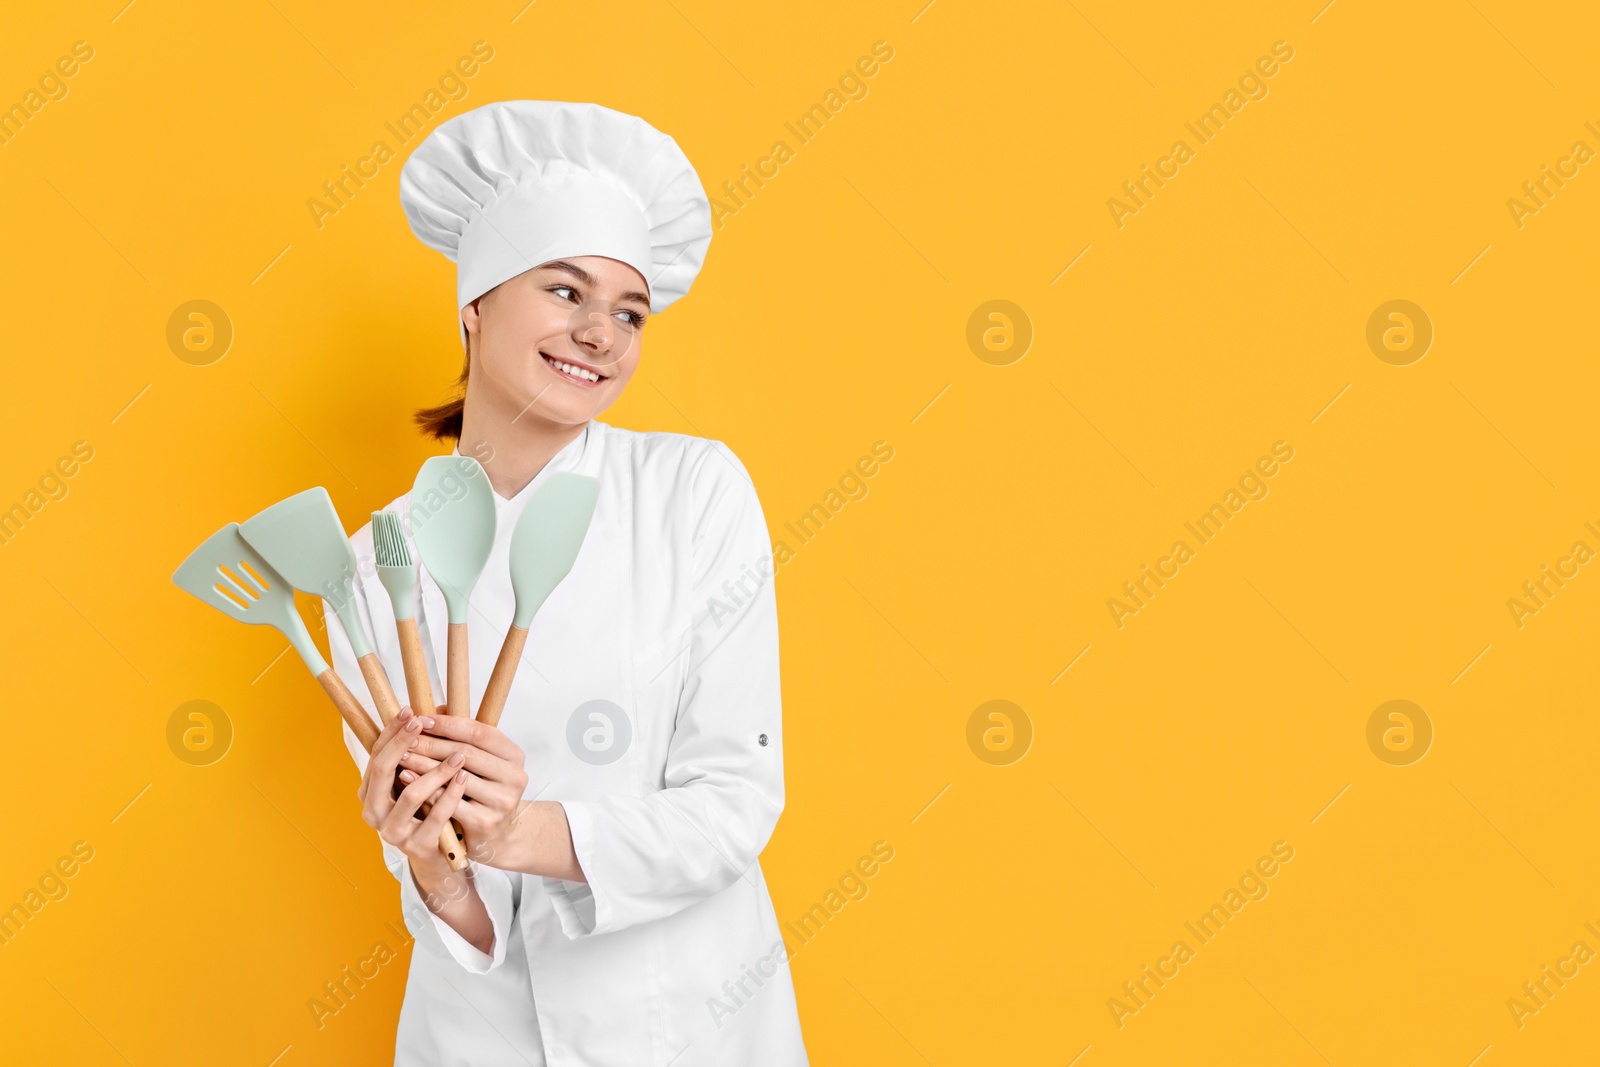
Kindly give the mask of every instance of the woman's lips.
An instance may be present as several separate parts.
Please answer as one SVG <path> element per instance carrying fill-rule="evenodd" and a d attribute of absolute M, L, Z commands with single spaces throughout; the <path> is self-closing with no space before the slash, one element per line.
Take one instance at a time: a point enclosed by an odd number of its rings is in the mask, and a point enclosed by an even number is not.
<path fill-rule="evenodd" d="M 579 365 L 568 361 L 557 361 L 546 353 L 540 352 L 542 359 L 559 378 L 567 382 L 581 387 L 590 389 L 597 388 L 608 379 L 602 374 L 598 381 L 592 381 L 586 378 L 575 375 L 558 367 L 557 362 L 567 363 L 570 367 Z"/>

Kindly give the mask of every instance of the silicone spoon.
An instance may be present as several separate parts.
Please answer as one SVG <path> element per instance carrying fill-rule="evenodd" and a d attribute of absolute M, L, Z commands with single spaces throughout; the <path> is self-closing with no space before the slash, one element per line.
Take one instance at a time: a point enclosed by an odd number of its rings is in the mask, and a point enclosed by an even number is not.
<path fill-rule="evenodd" d="M 425 461 L 416 479 L 410 499 L 412 533 L 423 565 L 440 588 L 447 603 L 448 619 L 446 684 L 448 715 L 470 715 L 467 627 L 470 595 L 486 563 L 494 541 L 496 520 L 494 492 L 481 465 L 469 456 L 436 456 Z"/>
<path fill-rule="evenodd" d="M 356 606 L 354 583 L 357 575 L 357 561 L 327 489 L 319 486 L 289 497 L 240 524 L 242 537 L 276 570 L 301 592 L 324 597 L 332 604 L 352 648 L 384 727 L 399 714 L 399 705 L 382 664 L 368 642 Z"/>
<path fill-rule="evenodd" d="M 295 607 L 292 587 L 244 539 L 237 523 L 229 523 L 196 548 L 172 576 L 175 584 L 207 604 L 248 625 L 270 625 L 284 635 L 327 694 L 362 745 L 369 753 L 379 731 L 349 689 L 321 656 Z"/>
<path fill-rule="evenodd" d="M 509 552 L 511 578 L 516 600 L 513 624 L 507 633 L 478 712 L 478 720 L 492 726 L 497 725 L 518 666 L 532 619 L 558 584 L 569 574 L 586 535 L 596 506 L 599 484 L 595 478 L 567 472 L 555 472 L 528 500 L 512 536 Z"/>
<path fill-rule="evenodd" d="M 395 619 L 410 704 L 415 714 L 435 714 L 436 708 L 416 620 L 418 572 L 404 537 L 400 516 L 393 512 L 380 511 L 372 514 L 373 539 L 378 577 L 389 595 Z M 460 834 L 450 826 L 441 829 L 440 847 L 453 870 L 460 870 L 467 866 L 466 850 Z"/>

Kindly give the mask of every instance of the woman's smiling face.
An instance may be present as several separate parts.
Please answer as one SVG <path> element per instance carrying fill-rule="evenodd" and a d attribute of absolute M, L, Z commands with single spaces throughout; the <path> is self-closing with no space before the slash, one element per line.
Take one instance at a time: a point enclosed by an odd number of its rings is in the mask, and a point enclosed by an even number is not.
<path fill-rule="evenodd" d="M 509 280 L 460 310 L 472 353 L 467 395 L 478 407 L 510 421 L 536 420 L 561 425 L 580 425 L 597 416 L 615 402 L 639 364 L 643 326 L 650 310 L 646 282 L 635 268 L 607 257 L 583 256 L 552 261 Z"/>

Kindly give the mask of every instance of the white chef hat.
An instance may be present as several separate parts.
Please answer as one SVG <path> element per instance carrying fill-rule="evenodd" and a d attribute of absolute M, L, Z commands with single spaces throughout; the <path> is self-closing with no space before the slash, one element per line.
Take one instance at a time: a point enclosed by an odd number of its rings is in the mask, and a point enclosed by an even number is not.
<path fill-rule="evenodd" d="M 441 123 L 415 150 L 401 169 L 400 200 L 416 237 L 458 265 L 458 310 L 502 283 L 545 262 L 569 256 L 604 256 L 632 265 L 647 281 L 652 311 L 660 311 L 687 293 L 702 266 L 712 233 L 709 202 L 694 168 L 674 141 L 639 118 L 590 103 L 521 100 L 490 103 Z"/>

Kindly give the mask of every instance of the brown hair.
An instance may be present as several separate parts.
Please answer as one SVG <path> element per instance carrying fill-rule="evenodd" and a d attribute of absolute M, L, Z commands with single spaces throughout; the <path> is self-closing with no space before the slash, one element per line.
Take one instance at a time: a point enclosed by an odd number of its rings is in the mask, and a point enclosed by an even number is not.
<path fill-rule="evenodd" d="M 462 369 L 455 384 L 460 390 L 459 394 L 436 406 L 420 408 L 413 413 L 413 419 L 424 434 L 442 441 L 458 441 L 462 435 L 465 390 L 468 380 L 471 361 L 470 338 Z"/>

